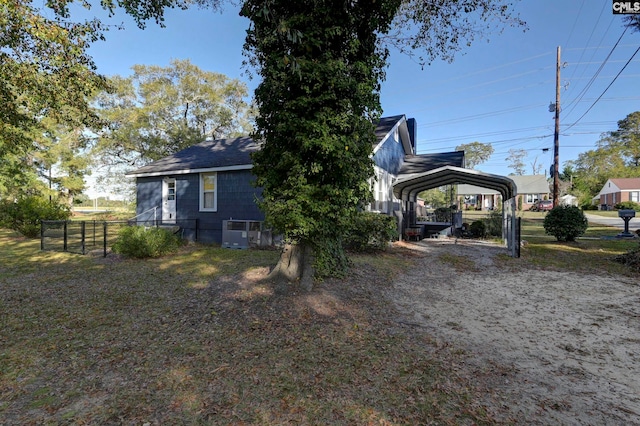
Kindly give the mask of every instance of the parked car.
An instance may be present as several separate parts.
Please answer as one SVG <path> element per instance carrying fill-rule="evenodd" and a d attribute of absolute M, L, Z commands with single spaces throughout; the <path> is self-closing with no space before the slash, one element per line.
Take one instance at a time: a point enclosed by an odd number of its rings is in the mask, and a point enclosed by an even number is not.
<path fill-rule="evenodd" d="M 543 201 L 538 201 L 535 206 L 535 211 L 550 211 L 553 207 L 553 202 L 550 200 L 541 200 Z"/>

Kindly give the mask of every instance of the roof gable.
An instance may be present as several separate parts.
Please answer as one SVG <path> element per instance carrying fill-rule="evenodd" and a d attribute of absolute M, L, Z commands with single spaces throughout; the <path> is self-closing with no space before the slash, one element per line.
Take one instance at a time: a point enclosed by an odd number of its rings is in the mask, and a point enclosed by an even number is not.
<path fill-rule="evenodd" d="M 410 155 L 414 154 L 415 120 L 412 119 L 410 130 L 408 121 L 404 115 L 395 115 L 397 116 L 384 117 L 379 120 L 375 130 L 376 142 L 373 148 L 374 155 L 390 137 L 399 138 L 394 141 L 401 143 L 404 151 L 405 155 Z"/>

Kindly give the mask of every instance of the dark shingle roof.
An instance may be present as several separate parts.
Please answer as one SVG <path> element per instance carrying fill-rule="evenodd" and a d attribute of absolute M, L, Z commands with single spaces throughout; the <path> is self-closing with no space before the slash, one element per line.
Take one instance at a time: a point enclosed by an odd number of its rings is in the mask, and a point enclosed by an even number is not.
<path fill-rule="evenodd" d="M 399 176 L 425 172 L 447 166 L 463 167 L 464 155 L 464 151 L 455 151 L 456 152 L 414 155 L 407 155 L 402 165 L 398 174 Z"/>
<path fill-rule="evenodd" d="M 135 175 L 163 172 L 174 172 L 187 170 L 191 170 L 238 166 L 248 165 L 252 164 L 250 154 L 258 150 L 258 146 L 250 137 L 244 137 L 240 138 L 230 139 L 208 140 L 194 145 L 169 156 L 142 167 L 128 174 Z"/>
<path fill-rule="evenodd" d="M 259 150 L 258 145 L 249 137 L 231 139 L 209 140 L 197 144 L 128 173 L 129 176 L 135 176 L 159 173 L 238 166 L 248 166 L 252 164 L 250 153 Z M 405 115 L 394 116 L 381 118 L 375 131 L 378 144 Z"/>
<path fill-rule="evenodd" d="M 400 120 L 404 118 L 404 115 L 395 115 L 397 116 L 386 117 L 382 117 L 379 121 L 375 131 L 376 138 L 378 143 L 383 139 Z"/>

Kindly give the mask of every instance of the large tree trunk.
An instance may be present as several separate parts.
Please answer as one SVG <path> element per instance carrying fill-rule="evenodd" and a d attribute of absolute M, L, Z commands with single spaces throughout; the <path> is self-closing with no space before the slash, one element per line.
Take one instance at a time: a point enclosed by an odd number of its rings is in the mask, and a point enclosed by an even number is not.
<path fill-rule="evenodd" d="M 299 284 L 301 288 L 308 291 L 312 290 L 314 277 L 313 262 L 313 253 L 312 248 L 303 243 L 285 244 L 278 262 L 267 278 L 277 281 L 285 281 L 291 283 Z"/>

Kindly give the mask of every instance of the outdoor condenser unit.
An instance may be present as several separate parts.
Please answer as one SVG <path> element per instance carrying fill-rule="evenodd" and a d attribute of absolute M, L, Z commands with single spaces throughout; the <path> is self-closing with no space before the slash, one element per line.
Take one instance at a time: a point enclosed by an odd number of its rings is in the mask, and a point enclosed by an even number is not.
<path fill-rule="evenodd" d="M 223 220 L 222 239 L 222 247 L 227 248 L 246 249 L 250 247 L 267 245 L 271 244 L 270 237 L 270 232 L 262 229 L 262 222 L 249 220 L 230 220 Z"/>

